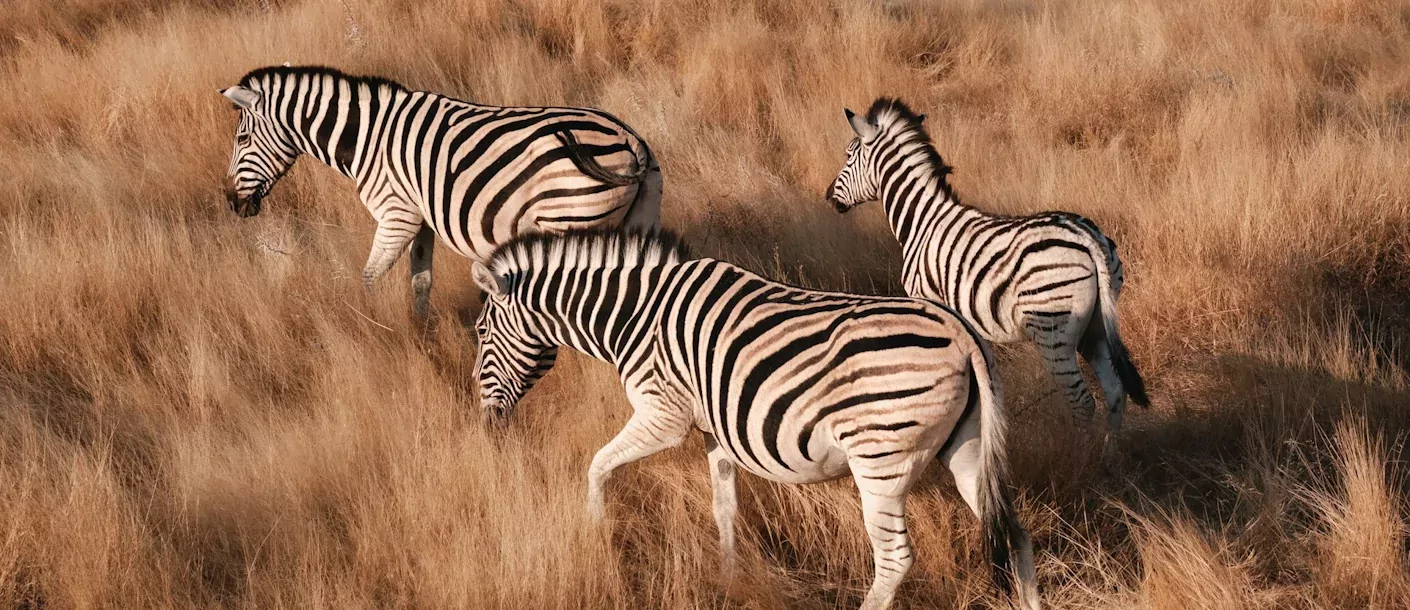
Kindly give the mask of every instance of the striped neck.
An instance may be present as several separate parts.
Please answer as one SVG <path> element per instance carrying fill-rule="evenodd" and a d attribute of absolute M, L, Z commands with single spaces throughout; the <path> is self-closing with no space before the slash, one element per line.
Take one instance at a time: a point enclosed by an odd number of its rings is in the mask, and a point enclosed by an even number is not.
<path fill-rule="evenodd" d="M 544 278 L 526 277 L 520 281 L 539 288 L 535 293 L 549 298 L 526 304 L 549 337 L 560 345 L 568 346 L 623 368 L 635 347 L 643 341 L 660 307 L 651 307 L 651 303 L 659 303 L 658 291 L 667 267 L 633 268 L 583 268 L 546 272 Z"/>
<path fill-rule="evenodd" d="M 276 119 L 285 126 L 286 132 L 300 151 L 319 160 L 349 177 L 359 179 L 369 165 L 367 160 L 381 137 L 380 130 L 389 127 L 384 120 L 393 109 L 404 104 L 411 92 L 395 85 L 322 72 L 273 74 L 266 85 L 274 99 L 273 107 Z"/>
<path fill-rule="evenodd" d="M 666 277 L 689 257 L 687 249 L 671 231 L 611 230 L 570 231 L 561 235 L 527 233 L 498 248 L 487 265 L 495 275 L 509 279 L 518 304 L 539 325 L 543 337 L 624 367 L 652 328 L 651 321 L 659 315 L 662 300 L 657 293 Z"/>
<path fill-rule="evenodd" d="M 922 150 L 913 150 L 908 154 L 902 155 L 882 171 L 883 178 L 880 185 L 883 207 L 896 239 L 904 249 L 908 244 L 921 243 L 939 226 L 936 221 L 959 204 L 947 182 L 945 176 L 948 170 L 936 167 L 929 157 L 935 153 Z"/>

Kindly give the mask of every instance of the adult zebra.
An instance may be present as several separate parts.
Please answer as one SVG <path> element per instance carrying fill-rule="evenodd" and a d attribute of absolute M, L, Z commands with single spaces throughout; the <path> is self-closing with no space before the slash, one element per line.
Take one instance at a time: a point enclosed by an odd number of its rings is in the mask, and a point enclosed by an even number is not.
<path fill-rule="evenodd" d="M 1090 425 L 1095 403 L 1076 361 L 1078 350 L 1092 366 L 1102 386 L 1109 410 L 1108 435 L 1120 430 L 1127 394 L 1139 405 L 1148 405 L 1143 383 L 1117 330 L 1117 301 L 1123 273 L 1115 245 L 1086 218 L 1060 211 L 1013 217 L 993 215 L 961 204 L 945 179 L 951 169 L 944 163 L 922 125 L 923 118 L 897 99 L 880 98 L 863 118 L 846 109 L 846 116 L 856 136 L 847 147 L 847 161 L 825 196 L 841 214 L 864 202 L 880 199 L 903 254 L 902 278 L 908 294 L 949 304 L 985 338 L 998 343 L 1032 340 L 1039 348 L 1050 372 L 1065 390 L 1080 425 Z M 1097 316 L 1101 324 L 1089 324 Z"/>
<path fill-rule="evenodd" d="M 424 317 L 428 306 L 434 234 L 457 253 L 477 261 L 487 260 L 496 246 L 525 231 L 555 232 L 591 226 L 658 226 L 662 182 L 659 166 L 646 143 L 624 123 L 601 110 L 557 107 L 501 107 L 473 104 L 430 92 L 410 90 L 388 79 L 347 75 L 331 68 L 278 66 L 255 69 L 222 93 L 241 111 L 224 191 L 232 209 L 244 218 L 259 213 L 262 200 L 300 154 L 309 154 L 357 181 L 359 196 L 378 224 L 363 276 L 367 285 L 383 276 L 410 245 L 412 285 L 417 316 Z"/>
<path fill-rule="evenodd" d="M 503 417 L 543 373 L 559 346 L 570 346 L 616 366 L 635 412 L 622 431 L 595 455 L 588 474 L 588 509 L 597 520 L 605 513 L 604 487 L 613 469 L 680 443 L 693 427 L 704 431 L 714 491 L 714 509 L 726 571 L 734 565 L 735 466 L 772 480 L 793 484 L 822 481 L 852 474 L 861 493 L 863 514 L 874 552 L 876 575 L 862 608 L 886 608 L 913 560 L 905 519 L 905 494 L 937 455 L 947 463 L 966 502 L 980 518 L 994 574 L 1001 587 L 1010 588 L 1010 553 L 1017 553 L 1018 598 L 1025 609 L 1039 608 L 1029 539 L 1012 506 L 1005 460 L 1004 416 L 986 345 L 963 321 L 942 306 L 921 299 L 860 296 L 805 290 L 777 283 L 716 259 L 691 260 L 672 234 L 577 232 L 561 236 L 524 236 L 500 247 L 487 264 L 474 264 L 473 276 L 488 298 L 476 324 L 481 343 L 476 369 L 484 408 Z"/>

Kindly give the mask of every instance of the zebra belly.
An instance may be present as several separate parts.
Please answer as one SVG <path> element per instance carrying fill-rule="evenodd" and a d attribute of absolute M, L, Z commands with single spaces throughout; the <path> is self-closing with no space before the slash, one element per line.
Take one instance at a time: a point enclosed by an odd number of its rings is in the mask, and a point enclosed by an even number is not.
<path fill-rule="evenodd" d="M 736 457 L 732 459 L 738 467 L 767 480 L 789 484 L 802 484 L 822 482 L 836 479 L 847 475 L 851 472 L 845 455 L 840 449 L 832 449 L 813 460 L 789 464 L 790 470 L 776 467 L 773 471 L 764 469 L 746 459 L 742 460 Z"/>

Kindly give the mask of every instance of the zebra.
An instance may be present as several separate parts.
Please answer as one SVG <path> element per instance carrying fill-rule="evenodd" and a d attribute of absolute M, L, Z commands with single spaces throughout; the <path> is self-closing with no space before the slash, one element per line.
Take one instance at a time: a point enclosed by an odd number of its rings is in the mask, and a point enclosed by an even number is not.
<path fill-rule="evenodd" d="M 484 262 L 498 245 L 525 231 L 555 231 L 594 226 L 658 226 L 662 185 L 660 168 L 646 142 L 618 118 L 596 109 L 559 107 L 502 107 L 474 104 L 431 92 L 411 90 L 386 78 L 348 75 L 333 68 L 285 65 L 255 69 L 221 92 L 240 113 L 224 190 L 231 209 L 243 218 L 259 214 L 262 200 L 301 154 L 308 154 L 355 180 L 361 200 L 377 222 L 372 248 L 361 277 L 369 289 L 409 249 L 415 313 L 424 320 L 429 302 L 434 235 L 460 255 Z"/>
<path fill-rule="evenodd" d="M 997 216 L 962 204 L 946 180 L 951 168 L 944 163 L 923 126 L 923 118 L 898 99 L 879 98 L 864 117 L 843 109 L 855 135 L 848 146 L 846 163 L 824 195 L 840 214 L 866 202 L 879 199 L 902 251 L 902 278 L 907 294 L 937 301 L 954 308 L 986 339 L 999 344 L 1031 339 L 1038 347 L 1048 369 L 1066 393 L 1079 426 L 1090 427 L 1095 403 L 1076 360 L 1079 351 L 1094 369 L 1103 389 L 1108 409 L 1108 437 L 1120 430 L 1128 394 L 1139 406 L 1149 406 L 1143 381 L 1118 333 L 1117 300 L 1123 277 L 1115 243 L 1086 218 L 1070 213 L 1048 212 L 1025 216 Z M 1089 324 L 1097 316 L 1101 324 Z"/>
<path fill-rule="evenodd" d="M 862 608 L 887 608 L 913 560 L 905 518 L 905 496 L 936 456 L 949 465 L 964 500 L 980 519 L 993 574 L 1000 587 L 1009 591 L 1016 571 L 1020 604 L 1030 610 L 1039 608 L 1030 538 L 1019 522 L 1010 495 L 1005 453 L 1005 425 L 998 380 L 990 376 L 992 358 L 984 341 L 961 319 L 941 305 L 923 299 L 862 296 L 806 290 L 778 283 L 717 259 L 690 259 L 686 247 L 668 231 L 596 231 L 522 236 L 501 246 L 487 263 L 473 263 L 472 279 L 488 297 L 475 323 L 480 346 L 475 369 L 488 419 L 505 418 L 564 345 L 615 365 L 634 411 L 626 426 L 594 456 L 588 474 L 588 514 L 599 523 L 605 515 L 604 488 L 614 469 L 681 443 L 693 427 L 704 433 L 713 489 L 713 506 L 725 574 L 733 574 L 737 468 L 783 483 L 798 484 L 836 479 L 851 473 L 860 492 L 864 519 L 873 549 L 875 576 Z"/>

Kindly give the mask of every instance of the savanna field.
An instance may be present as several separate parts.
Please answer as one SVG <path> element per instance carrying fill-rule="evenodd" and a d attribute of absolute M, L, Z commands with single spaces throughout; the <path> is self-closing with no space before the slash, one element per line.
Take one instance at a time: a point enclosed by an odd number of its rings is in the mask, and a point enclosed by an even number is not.
<path fill-rule="evenodd" d="M 1410 608 L 1407 550 L 1410 333 L 1410 3 L 1372 0 L 801 2 L 750 0 L 569 1 L 377 0 L 10 0 L 0 6 L 0 608 L 855 608 L 872 579 L 871 554 L 852 480 L 797 488 L 741 477 L 738 580 L 722 580 L 701 438 L 618 471 L 608 489 L 608 524 L 595 528 L 584 513 L 585 473 L 593 454 L 631 415 L 611 366 L 565 354 L 501 431 L 483 426 L 473 374 L 478 297 L 467 260 L 440 246 L 429 326 L 412 317 L 405 258 L 369 292 L 359 278 L 375 226 L 346 177 L 303 157 L 252 219 L 237 219 L 221 194 L 237 114 L 217 91 L 259 65 L 323 64 L 487 104 L 594 105 L 618 116 L 649 141 L 665 172 L 664 222 L 703 252 L 803 286 L 901 295 L 899 250 L 876 203 L 841 217 L 822 199 L 852 136 L 841 109 L 864 110 L 877 95 L 901 96 L 926 119 L 963 202 L 1003 214 L 1058 209 L 1085 214 L 1117 241 L 1126 269 L 1120 323 L 1154 404 L 1130 412 L 1112 464 L 1103 464 L 1095 437 L 1072 426 L 1068 406 L 1029 345 L 999 347 L 1021 521 L 1033 532 L 1044 603 L 1051 608 Z M 895 608 L 1008 607 L 990 583 L 977 523 L 937 464 L 908 502 L 916 559 Z"/>

